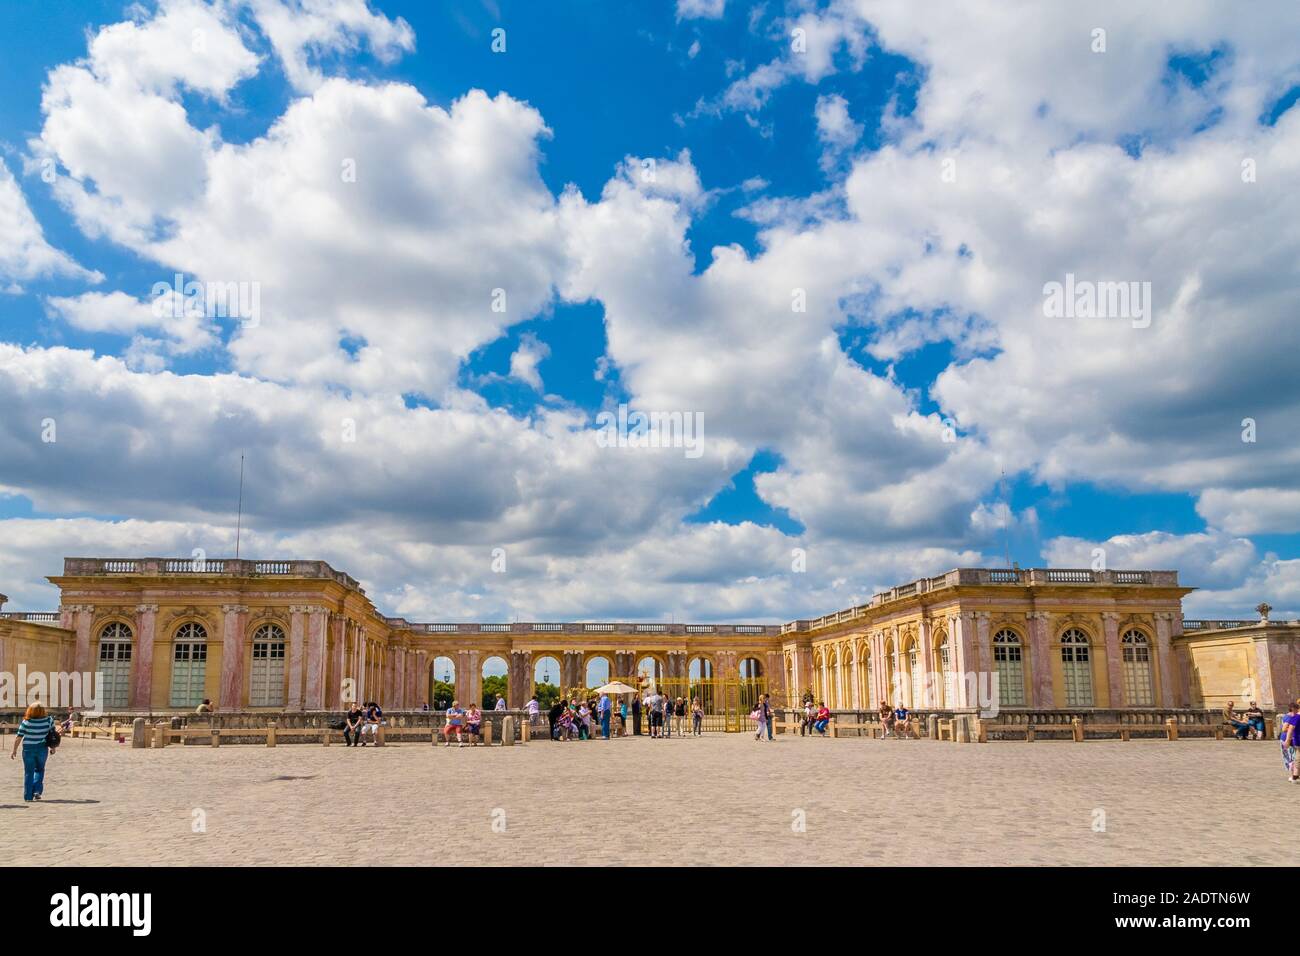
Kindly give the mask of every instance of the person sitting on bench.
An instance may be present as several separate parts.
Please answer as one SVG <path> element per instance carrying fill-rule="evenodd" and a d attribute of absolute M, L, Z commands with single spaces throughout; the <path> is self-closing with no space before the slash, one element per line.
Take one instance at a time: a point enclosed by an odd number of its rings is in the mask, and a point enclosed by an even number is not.
<path fill-rule="evenodd" d="M 892 735 L 894 726 L 894 712 L 892 707 L 887 701 L 881 703 L 879 711 L 880 719 L 882 726 L 882 737 L 888 737 Z"/>
<path fill-rule="evenodd" d="M 459 706 L 459 701 L 453 701 L 451 706 L 446 713 L 446 723 L 443 730 L 445 746 L 450 747 L 450 734 L 455 733 L 458 745 L 463 747 L 463 728 L 465 713 Z"/>
<path fill-rule="evenodd" d="M 826 732 L 831 718 L 831 714 L 824 701 L 819 703 L 813 726 L 821 736 L 826 736 Z"/>
<path fill-rule="evenodd" d="M 893 712 L 894 722 L 894 728 L 898 737 L 909 735 L 915 739 L 916 735 L 912 726 L 910 713 L 906 706 L 901 704 Z"/>
<path fill-rule="evenodd" d="M 1235 711 L 1233 702 L 1229 701 L 1224 710 L 1224 715 L 1225 721 L 1232 729 L 1238 739 L 1242 740 L 1246 740 L 1251 729 L 1250 722 L 1241 718 Z"/>
<path fill-rule="evenodd" d="M 467 734 L 470 739 L 471 746 L 477 746 L 482 739 L 481 725 L 482 723 L 482 713 L 472 703 L 466 715 L 466 720 Z"/>
<path fill-rule="evenodd" d="M 1265 732 L 1265 722 L 1263 712 L 1256 701 L 1251 701 L 1250 706 L 1244 714 L 1250 727 L 1253 739 L 1262 740 Z"/>

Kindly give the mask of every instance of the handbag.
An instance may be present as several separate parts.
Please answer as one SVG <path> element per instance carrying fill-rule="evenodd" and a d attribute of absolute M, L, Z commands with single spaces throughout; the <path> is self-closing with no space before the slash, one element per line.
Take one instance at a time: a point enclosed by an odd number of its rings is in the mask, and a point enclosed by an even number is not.
<path fill-rule="evenodd" d="M 51 726 L 47 734 L 45 742 L 47 747 L 51 750 L 57 749 L 61 742 L 61 735 L 55 727 Z"/>

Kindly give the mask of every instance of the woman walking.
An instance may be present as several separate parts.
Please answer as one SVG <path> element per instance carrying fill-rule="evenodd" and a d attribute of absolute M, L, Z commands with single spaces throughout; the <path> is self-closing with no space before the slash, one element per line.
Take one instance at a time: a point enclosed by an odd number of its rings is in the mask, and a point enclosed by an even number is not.
<path fill-rule="evenodd" d="M 703 710 L 698 697 L 692 700 L 691 710 L 693 730 L 693 736 L 701 736 L 702 723 L 703 717 Z"/>
<path fill-rule="evenodd" d="M 28 707 L 16 733 L 11 758 L 15 760 L 20 741 L 23 749 L 24 781 L 24 802 L 42 800 L 45 767 L 48 756 L 52 752 L 48 744 L 48 739 L 53 728 L 53 720 L 47 714 L 43 706 L 38 701 Z"/>

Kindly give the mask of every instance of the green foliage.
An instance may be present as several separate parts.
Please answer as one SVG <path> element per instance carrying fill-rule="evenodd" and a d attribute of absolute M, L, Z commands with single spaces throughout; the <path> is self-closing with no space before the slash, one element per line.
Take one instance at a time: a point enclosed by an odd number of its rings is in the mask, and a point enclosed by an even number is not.
<path fill-rule="evenodd" d="M 445 710 L 450 706 L 455 696 L 455 689 L 454 684 L 435 679 L 434 684 L 434 698 L 430 703 L 431 709 L 438 710 Z"/>
<path fill-rule="evenodd" d="M 558 686 L 548 683 L 539 682 L 535 683 L 535 692 L 537 696 L 541 712 L 544 714 L 560 699 L 560 690 Z"/>
<path fill-rule="evenodd" d="M 481 707 L 485 710 L 491 710 L 495 707 L 497 694 L 508 700 L 507 687 L 508 681 L 505 675 L 500 676 L 488 676 L 483 678 Z"/>

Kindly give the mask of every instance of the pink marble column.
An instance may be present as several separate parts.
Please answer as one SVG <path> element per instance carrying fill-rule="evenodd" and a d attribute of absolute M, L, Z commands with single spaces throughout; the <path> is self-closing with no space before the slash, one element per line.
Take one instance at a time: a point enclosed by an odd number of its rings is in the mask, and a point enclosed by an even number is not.
<path fill-rule="evenodd" d="M 1120 708 L 1128 706 L 1124 693 L 1121 664 L 1122 660 L 1122 652 L 1119 639 L 1118 626 L 1119 614 L 1112 612 L 1104 612 L 1102 616 L 1109 691 L 1109 707 Z"/>
<path fill-rule="evenodd" d="M 130 707 L 135 710 L 151 710 L 153 665 L 158 605 L 143 604 L 136 607 L 136 639 L 133 651 L 135 656 Z"/>
<path fill-rule="evenodd" d="M 973 644 L 971 638 L 971 616 L 969 612 L 955 614 L 948 618 L 949 639 L 954 651 L 954 662 L 956 677 L 952 684 L 954 699 L 949 705 L 955 708 L 964 708 L 975 705 L 969 701 L 969 687 L 964 675 L 978 669 L 973 660 Z"/>
<path fill-rule="evenodd" d="M 303 694 L 304 645 L 307 613 L 312 609 L 305 606 L 296 605 L 290 607 L 290 628 L 287 667 L 288 675 L 288 691 L 285 710 L 298 711 L 303 709 L 304 700 Z"/>
<path fill-rule="evenodd" d="M 1169 612 L 1159 612 L 1155 616 L 1159 673 L 1161 686 L 1160 685 L 1159 707 L 1174 707 L 1172 664 L 1171 622 L 1173 614 Z"/>
<path fill-rule="evenodd" d="M 308 615 L 306 639 L 306 680 L 305 709 L 317 711 L 324 709 L 326 651 L 325 646 L 328 613 L 325 608 L 313 607 Z"/>
<path fill-rule="evenodd" d="M 346 665 L 345 656 L 345 627 L 346 619 L 340 615 L 335 615 L 330 618 L 331 641 L 330 652 L 331 662 L 331 670 L 327 691 L 327 703 L 329 707 L 339 707 L 341 699 L 341 684 Z"/>
<path fill-rule="evenodd" d="M 976 671 L 993 672 L 993 664 L 989 613 L 985 611 L 980 611 L 974 613 L 976 631 L 975 640 L 978 660 L 972 663 L 970 669 Z M 970 706 L 976 706 L 978 702 L 971 702 Z"/>
<path fill-rule="evenodd" d="M 356 637 L 356 699 L 363 702 L 368 689 L 368 675 L 365 671 L 370 665 L 370 640 L 365 631 L 365 627 L 357 628 Z"/>
<path fill-rule="evenodd" d="M 395 656 L 394 671 L 394 699 L 393 706 L 398 709 L 409 709 L 406 697 L 406 672 L 408 653 L 407 649 L 399 646 L 394 651 Z"/>
<path fill-rule="evenodd" d="M 72 670 L 79 673 L 94 670 L 91 652 L 91 627 L 93 619 L 94 605 L 76 605 L 72 607 L 76 637 Z"/>
<path fill-rule="evenodd" d="M 243 708 L 244 673 L 243 658 L 243 640 L 248 607 L 241 605 L 222 605 L 222 659 L 219 702 L 220 708 L 227 711 L 237 711 Z"/>
<path fill-rule="evenodd" d="M 1053 709 L 1056 705 L 1052 682 L 1052 655 L 1049 613 L 1042 611 L 1031 611 L 1026 615 L 1029 619 L 1032 683 L 1032 695 L 1031 706 L 1040 709 Z"/>

